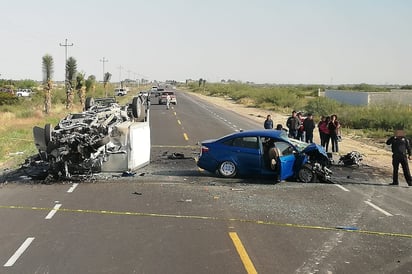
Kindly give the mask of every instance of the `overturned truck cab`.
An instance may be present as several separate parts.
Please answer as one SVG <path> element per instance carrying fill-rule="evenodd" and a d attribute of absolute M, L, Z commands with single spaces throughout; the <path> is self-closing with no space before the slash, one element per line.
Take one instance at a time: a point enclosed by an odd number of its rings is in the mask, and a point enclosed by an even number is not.
<path fill-rule="evenodd" d="M 75 175 L 89 175 L 102 172 L 121 172 L 135 170 L 150 163 L 150 131 L 149 120 L 150 112 L 149 108 L 150 104 L 144 96 L 137 96 L 128 104 L 122 106 L 117 103 L 115 98 L 86 98 L 85 111 L 79 113 L 69 114 L 54 127 L 47 123 L 44 128 L 34 126 L 33 131 L 35 144 L 42 162 L 46 164 L 45 177 L 51 174 L 55 179 L 62 178 L 69 178 Z"/>

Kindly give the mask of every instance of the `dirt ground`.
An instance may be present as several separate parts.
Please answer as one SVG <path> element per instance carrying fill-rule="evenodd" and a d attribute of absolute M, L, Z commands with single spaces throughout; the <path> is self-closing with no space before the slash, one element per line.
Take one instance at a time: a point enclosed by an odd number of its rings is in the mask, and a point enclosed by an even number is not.
<path fill-rule="evenodd" d="M 377 143 L 370 139 L 363 139 L 348 132 L 345 136 L 342 136 L 342 142 L 339 143 L 339 153 L 333 155 L 333 160 L 338 160 L 340 156 L 352 151 L 359 151 L 363 156 L 362 166 L 371 167 L 378 169 L 379 173 L 389 175 L 392 173 L 391 156 L 390 148 L 386 145 Z M 274 122 L 274 126 L 277 124 L 282 124 L 285 128 L 286 121 L 289 115 L 286 115 L 267 110 L 250 107 L 246 107 L 245 105 L 235 103 L 233 100 L 219 97 L 213 97 L 195 94 L 205 100 L 227 109 L 230 109 L 239 114 L 250 118 L 262 124 L 262 128 L 267 115 L 270 114 Z M 314 130 L 314 140 L 316 143 L 320 143 L 317 129 Z M 315 117 L 315 122 L 318 123 L 318 117 Z M 391 179 L 388 175 L 389 184 Z"/>

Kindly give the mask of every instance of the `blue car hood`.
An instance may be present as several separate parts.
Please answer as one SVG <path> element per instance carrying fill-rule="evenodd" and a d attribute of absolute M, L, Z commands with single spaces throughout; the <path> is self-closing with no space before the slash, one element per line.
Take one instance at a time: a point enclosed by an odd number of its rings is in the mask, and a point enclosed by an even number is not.
<path fill-rule="evenodd" d="M 308 145 L 302 152 L 308 155 L 317 154 L 319 153 L 325 157 L 328 158 L 328 156 L 324 148 L 318 144 L 312 143 Z"/>

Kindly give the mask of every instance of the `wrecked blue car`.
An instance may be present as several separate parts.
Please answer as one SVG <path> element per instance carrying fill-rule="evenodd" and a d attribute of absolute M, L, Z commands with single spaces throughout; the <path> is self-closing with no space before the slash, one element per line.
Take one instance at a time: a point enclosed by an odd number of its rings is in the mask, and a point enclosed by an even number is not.
<path fill-rule="evenodd" d="M 233 133 L 225 136 L 218 139 L 201 141 L 200 152 L 197 163 L 199 167 L 212 173 L 216 173 L 222 177 L 246 177 L 267 176 L 275 178 L 277 181 L 284 180 L 298 180 L 307 183 L 316 181 L 316 180 L 328 182 L 330 179 L 331 172 L 328 168 L 330 160 L 324 148 L 316 144 L 309 144 L 293 139 L 289 138 L 284 130 L 250 130 Z"/>

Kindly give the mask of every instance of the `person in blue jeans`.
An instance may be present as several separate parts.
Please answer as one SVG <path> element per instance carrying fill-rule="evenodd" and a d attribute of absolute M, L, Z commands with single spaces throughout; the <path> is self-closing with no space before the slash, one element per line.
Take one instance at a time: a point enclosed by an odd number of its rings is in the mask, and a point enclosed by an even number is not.
<path fill-rule="evenodd" d="M 340 129 L 340 124 L 338 120 L 337 119 L 337 115 L 334 114 L 330 116 L 330 120 L 328 124 L 328 128 L 332 147 L 332 152 L 339 152 L 338 142 L 338 138 Z"/>
<path fill-rule="evenodd" d="M 286 126 L 288 127 L 289 131 L 289 137 L 292 138 L 297 139 L 298 130 L 301 124 L 301 122 L 299 118 L 297 117 L 297 113 L 296 111 L 292 111 L 292 115 L 287 119 Z"/>

